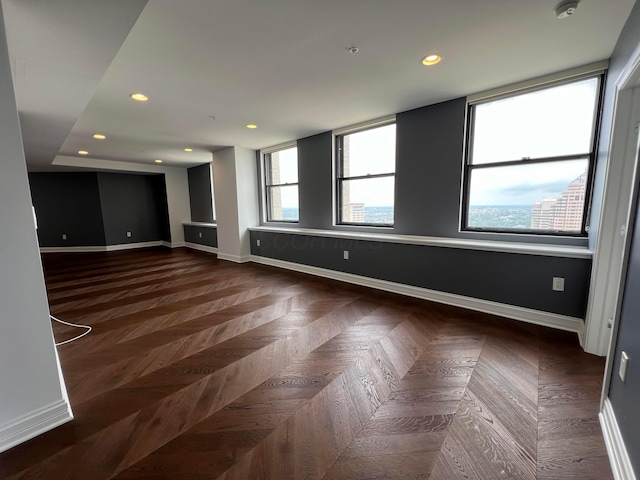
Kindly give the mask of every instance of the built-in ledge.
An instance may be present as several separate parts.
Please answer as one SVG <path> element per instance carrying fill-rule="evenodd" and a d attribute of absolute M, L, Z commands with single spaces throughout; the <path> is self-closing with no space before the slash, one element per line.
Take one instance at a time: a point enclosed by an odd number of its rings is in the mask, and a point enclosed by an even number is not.
<path fill-rule="evenodd" d="M 559 245 L 549 245 L 467 239 L 390 234 L 363 232 L 355 232 L 298 228 L 266 226 L 249 227 L 250 231 L 335 238 L 418 245 L 497 252 L 570 258 L 592 259 L 592 251 L 586 247 Z"/>

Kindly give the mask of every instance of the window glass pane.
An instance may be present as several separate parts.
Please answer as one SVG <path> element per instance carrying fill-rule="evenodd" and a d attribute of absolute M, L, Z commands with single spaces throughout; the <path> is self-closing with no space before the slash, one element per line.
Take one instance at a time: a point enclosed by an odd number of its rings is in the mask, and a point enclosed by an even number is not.
<path fill-rule="evenodd" d="M 476 169 L 471 170 L 467 227 L 472 228 L 536 230 L 545 230 L 579 234 L 582 230 L 582 218 L 584 201 L 586 193 L 588 158 L 576 160 Z"/>
<path fill-rule="evenodd" d="M 343 136 L 342 146 L 342 177 L 359 176 L 370 174 L 395 173 L 395 150 L 396 128 L 394 124 L 384 126 Z"/>
<path fill-rule="evenodd" d="M 298 183 L 297 147 L 291 148 L 274 152 L 269 155 L 270 159 L 269 165 L 270 171 L 270 184 L 275 184 Z"/>
<path fill-rule="evenodd" d="M 268 191 L 270 211 L 269 221 L 299 221 L 298 192 L 298 185 L 289 185 L 291 186 L 269 187 Z"/>
<path fill-rule="evenodd" d="M 395 178 L 391 176 L 368 179 L 346 180 L 341 182 L 342 189 L 341 196 L 342 202 L 341 209 L 342 215 L 341 222 L 350 223 L 383 224 L 392 225 L 394 221 L 394 192 Z"/>
<path fill-rule="evenodd" d="M 591 151 L 598 86 L 598 77 L 558 86 L 474 106 L 474 112 L 471 160 L 473 164 L 481 164 L 514 160 L 525 158 L 540 158 L 587 153 Z"/>

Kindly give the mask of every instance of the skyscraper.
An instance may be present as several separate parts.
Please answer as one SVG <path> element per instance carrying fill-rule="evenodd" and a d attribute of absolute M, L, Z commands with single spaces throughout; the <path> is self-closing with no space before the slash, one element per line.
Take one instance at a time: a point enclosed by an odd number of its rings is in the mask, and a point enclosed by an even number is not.
<path fill-rule="evenodd" d="M 540 202 L 535 203 L 532 208 L 531 228 L 535 230 L 548 230 L 579 233 L 582 229 L 582 224 L 583 210 L 585 198 L 587 177 L 587 172 L 584 172 L 567 186 L 566 190 L 561 194 L 560 198 L 555 198 L 545 199 Z"/>

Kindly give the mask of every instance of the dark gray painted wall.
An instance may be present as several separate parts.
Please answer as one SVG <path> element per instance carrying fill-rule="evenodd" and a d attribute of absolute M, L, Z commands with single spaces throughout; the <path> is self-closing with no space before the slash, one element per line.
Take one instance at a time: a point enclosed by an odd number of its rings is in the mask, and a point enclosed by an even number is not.
<path fill-rule="evenodd" d="M 400 244 L 291 234 L 253 231 L 251 235 L 252 254 L 275 259 L 328 269 L 450 293 L 559 314 L 577 317 L 584 317 L 589 284 L 583 281 L 589 276 L 591 260 L 525 255 L 450 248 Z M 551 288 L 553 276 L 565 277 L 565 292 L 554 292 Z M 349 260 L 343 260 L 343 250 L 349 250 Z M 260 248 L 255 245 L 259 238 L 261 243 Z"/>
<path fill-rule="evenodd" d="M 97 173 L 30 173 L 29 178 L 32 199 L 36 212 L 38 224 L 38 237 L 40 246 L 47 247 L 61 247 L 105 245 L 105 235 L 98 186 Z M 67 235 L 67 240 L 62 239 L 63 234 Z"/>
<path fill-rule="evenodd" d="M 304 228 L 331 229 L 333 224 L 332 201 L 332 135 L 330 131 L 302 139 L 297 142 L 299 165 L 298 179 L 299 183 L 299 206 L 300 217 L 298 226 Z"/>
<path fill-rule="evenodd" d="M 458 236 L 461 169 L 463 152 L 466 98 L 454 100 L 397 114 L 397 136 L 395 233 L 419 235 L 452 237 Z"/>
<path fill-rule="evenodd" d="M 183 225 L 185 241 L 188 242 L 217 248 L 217 227 L 203 227 L 191 225 Z"/>
<path fill-rule="evenodd" d="M 111 245 L 166 240 L 168 221 L 166 194 L 164 196 L 164 205 L 159 201 L 162 197 L 162 189 L 164 185 L 164 177 L 160 175 L 156 176 L 108 173 L 98 173 L 98 180 L 99 191 L 102 208 L 106 245 Z M 131 237 L 127 237 L 127 232 L 131 232 Z"/>
<path fill-rule="evenodd" d="M 29 174 L 33 204 L 36 209 L 40 247 L 101 246 L 152 241 L 171 241 L 164 175 L 139 175 L 112 173 L 95 173 L 70 172 L 66 173 L 33 173 Z M 125 237 L 127 230 L 132 232 L 132 238 Z M 62 233 L 67 234 L 67 240 L 62 240 Z"/>
<path fill-rule="evenodd" d="M 610 388 L 608 394 L 623 438 L 636 475 L 640 474 L 640 416 L 637 409 L 640 404 L 640 316 L 640 298 L 637 294 L 640 290 L 640 209 L 636 205 L 635 223 L 629 257 L 626 281 L 622 301 L 621 315 L 618 324 L 617 340 L 613 360 Z M 614 80 L 627 62 L 633 51 L 640 42 L 640 3 L 636 3 L 618 42 L 611 61 L 612 68 L 609 80 Z M 622 382 L 618 376 L 620 360 L 622 350 L 629 355 L 630 361 L 627 371 L 626 382 Z"/>
<path fill-rule="evenodd" d="M 189 192 L 191 219 L 194 222 L 214 222 L 214 218 L 212 196 L 212 187 L 211 168 L 210 163 L 187 169 L 188 177 Z"/>

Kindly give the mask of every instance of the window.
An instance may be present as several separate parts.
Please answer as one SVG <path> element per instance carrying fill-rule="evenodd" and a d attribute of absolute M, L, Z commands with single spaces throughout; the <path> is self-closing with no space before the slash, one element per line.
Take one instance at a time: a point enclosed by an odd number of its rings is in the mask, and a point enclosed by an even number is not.
<path fill-rule="evenodd" d="M 383 126 L 336 134 L 337 170 L 337 189 L 338 224 L 392 226 L 394 221 L 395 170 L 396 124 L 387 122 Z"/>
<path fill-rule="evenodd" d="M 298 170 L 297 147 L 288 145 L 263 152 L 264 170 L 264 190 L 266 198 L 266 221 L 271 222 L 298 222 L 299 218 L 298 181 Z"/>
<path fill-rule="evenodd" d="M 563 235 L 586 235 L 586 214 L 595 154 L 596 132 L 602 76 L 598 75 L 496 99 L 470 104 L 462 227 L 467 230 L 502 232 L 516 232 Z"/>

